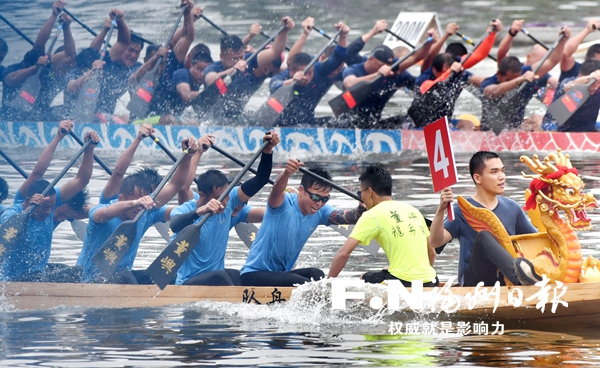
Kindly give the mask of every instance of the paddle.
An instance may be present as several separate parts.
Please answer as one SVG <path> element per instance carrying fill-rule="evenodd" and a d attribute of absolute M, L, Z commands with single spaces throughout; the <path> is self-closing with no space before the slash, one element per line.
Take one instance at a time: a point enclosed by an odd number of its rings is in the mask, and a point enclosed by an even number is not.
<path fill-rule="evenodd" d="M 232 73 L 218 79 L 213 83 L 207 87 L 192 101 L 191 105 L 209 106 L 213 105 L 219 97 L 224 95 L 228 92 L 228 87 L 239 71 L 235 68 Z M 288 26 L 284 25 L 279 28 L 276 34 L 268 39 L 245 60 L 248 64 L 253 59 L 275 39 Z"/>
<path fill-rule="evenodd" d="M 475 44 L 472 39 L 471 39 L 463 34 L 459 33 L 460 32 L 455 32 L 455 36 L 456 35 L 469 44 L 473 46 L 475 46 Z M 487 57 L 497 62 L 497 58 L 493 56 L 488 54 Z"/>
<path fill-rule="evenodd" d="M 67 14 L 76 22 L 83 28 L 89 32 L 89 33 L 95 37 L 98 35 L 96 32 L 81 21 L 74 15 L 70 12 L 67 9 L 63 8 L 63 11 Z M 144 38 L 137 34 L 132 34 L 132 38 L 133 37 L 137 38 L 146 43 L 150 45 L 154 44 L 155 43 L 151 41 Z M 108 46 L 112 48 L 112 46 L 109 42 Z"/>
<path fill-rule="evenodd" d="M 83 241 L 85 238 L 87 224 L 80 220 L 76 219 L 74 220 L 70 220 L 71 226 L 73 230 L 79 239 Z M 28 174 L 15 162 L 7 155 L 0 149 L 0 155 L 20 174 L 26 179 L 28 178 Z"/>
<path fill-rule="evenodd" d="M 99 157 L 94 154 L 94 160 L 110 175 L 112 175 L 112 171 Z M 70 132 L 69 130 L 69 135 L 81 146 L 85 145 L 84 144 L 84 143 L 79 136 L 78 136 L 71 130 Z"/>
<path fill-rule="evenodd" d="M 168 284 L 180 267 L 191 253 L 197 244 L 200 236 L 202 226 L 214 214 L 211 212 L 204 215 L 200 221 L 196 224 L 189 225 L 183 229 L 154 261 L 148 268 L 147 272 L 161 290 Z M 240 172 L 236 176 L 217 200 L 220 202 L 225 199 L 260 155 L 270 142 L 267 139 Z"/>
<path fill-rule="evenodd" d="M 298 92 L 294 90 L 294 89 L 299 80 L 294 80 L 290 85 L 283 85 L 272 94 L 269 98 L 257 111 L 254 119 L 265 127 L 271 127 L 276 121 Z M 319 59 L 319 58 L 335 41 L 342 31 L 340 29 L 337 33 L 312 59 L 302 72 L 305 74 L 310 70 Z"/>
<path fill-rule="evenodd" d="M 511 121 L 511 115 L 516 109 L 520 99 L 522 98 L 522 93 L 530 82 L 527 81 L 522 83 L 519 87 L 506 93 L 500 101 L 496 104 L 490 104 L 488 107 L 491 111 L 489 115 L 493 118 L 487 119 L 487 123 L 493 132 L 497 135 L 505 128 L 510 127 Z M 533 74 L 537 74 L 537 73 L 547 59 L 552 53 L 560 41 L 566 36 L 563 32 L 549 49 L 544 56 L 538 63 L 537 67 L 533 70 Z"/>
<path fill-rule="evenodd" d="M 525 29 L 521 29 L 521 32 L 525 34 L 532 40 L 547 50 L 549 50 L 548 46 L 544 45 L 546 44 L 544 43 L 532 35 Z"/>
<path fill-rule="evenodd" d="M 134 93 L 131 93 L 131 98 L 127 106 L 128 110 L 139 118 L 144 118 L 147 116 L 152 98 L 153 98 L 154 88 L 156 86 L 159 75 L 158 71 L 164 57 L 160 56 L 156 60 L 155 66 L 143 76 Z M 179 25 L 186 9 L 185 6 L 183 6 L 166 44 L 170 44 Z"/>
<path fill-rule="evenodd" d="M 34 44 L 34 42 L 27 36 L 9 21 L 3 16 L 0 13 L 0 19 L 3 21 L 20 36 L 31 45 L 33 46 Z"/>
<path fill-rule="evenodd" d="M 10 103 L 10 106 L 15 109 L 25 112 L 31 112 L 34 106 L 42 86 L 41 85 L 40 77 L 45 68 L 51 68 L 51 63 L 46 66 L 38 68 L 36 74 L 28 77 L 23 84 L 19 92 Z M 63 21 L 61 18 L 57 18 L 58 26 L 56 33 L 52 40 L 47 53 L 48 57 L 50 58 L 51 53 L 63 28 Z"/>
<path fill-rule="evenodd" d="M 328 102 L 337 118 L 338 117 L 343 114 L 350 111 L 363 102 L 368 98 L 374 85 L 381 79 L 383 78 L 383 74 L 378 74 L 374 79 L 357 83 L 345 91 Z M 391 65 L 392 70 L 397 67 L 403 62 L 417 52 L 433 39 L 430 36 L 426 41 L 409 53 Z"/>
<path fill-rule="evenodd" d="M 324 30 L 317 28 L 319 27 L 313 26 L 312 25 L 312 29 L 313 29 L 319 33 L 326 38 L 330 40 L 332 40 L 331 36 L 329 36 Z M 336 37 L 337 39 L 337 35 L 336 35 L 333 40 L 333 43 L 337 44 Z"/>
<path fill-rule="evenodd" d="M 400 36 L 394 32 L 387 28 L 386 29 L 385 31 L 396 38 L 397 39 L 403 42 L 410 47 L 414 49 L 415 47 L 415 46 Z"/>
<path fill-rule="evenodd" d="M 18 246 L 27 229 L 28 221 L 31 214 L 37 206 L 36 204 L 30 204 L 24 211 L 17 215 L 11 217 L 0 226 L 0 233 L 2 236 L 0 239 L 0 264 L 5 262 L 7 250 L 13 249 Z M 63 177 L 75 162 L 83 153 L 92 142 L 90 139 L 84 145 L 77 153 L 67 164 L 54 180 L 49 184 L 41 194 L 42 197 L 45 197 Z"/>
<path fill-rule="evenodd" d="M 562 126 L 587 100 L 590 96 L 589 88 L 596 82 L 596 78 L 591 78 L 589 82 L 585 84 L 576 85 L 551 104 L 548 109 L 547 112 L 551 114 L 558 126 Z"/>
<path fill-rule="evenodd" d="M 143 207 L 138 213 L 133 220 L 129 220 L 123 221 L 104 243 L 93 257 L 92 259 L 94 263 L 98 268 L 100 272 L 106 279 L 110 279 L 136 239 L 137 233 L 138 222 L 147 210 Z M 173 175 L 176 170 L 188 153 L 186 149 L 151 195 L 151 199 L 154 200 Z"/>
<path fill-rule="evenodd" d="M 94 69 L 91 76 L 83 85 L 80 92 L 74 107 L 72 114 L 73 119 L 79 122 L 83 122 L 87 123 L 92 122 L 93 118 L 94 117 L 101 86 L 100 80 L 101 76 L 98 69 Z M 104 42 L 101 52 L 100 60 L 103 59 L 108 47 L 108 43 L 116 26 L 116 15 L 112 22 Z"/>

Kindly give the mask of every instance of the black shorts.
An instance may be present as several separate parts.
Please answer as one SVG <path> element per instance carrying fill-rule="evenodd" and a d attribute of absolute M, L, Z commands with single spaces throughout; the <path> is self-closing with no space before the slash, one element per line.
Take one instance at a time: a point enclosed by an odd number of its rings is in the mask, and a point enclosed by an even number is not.
<path fill-rule="evenodd" d="M 362 277 L 363 280 L 368 283 L 378 284 L 383 282 L 385 280 L 398 280 L 406 287 L 411 287 L 411 282 L 400 279 L 388 272 L 388 270 L 384 270 L 380 271 L 370 271 L 365 273 Z M 423 287 L 434 287 L 439 285 L 439 280 L 436 274 L 435 282 L 431 282 L 423 283 Z"/>

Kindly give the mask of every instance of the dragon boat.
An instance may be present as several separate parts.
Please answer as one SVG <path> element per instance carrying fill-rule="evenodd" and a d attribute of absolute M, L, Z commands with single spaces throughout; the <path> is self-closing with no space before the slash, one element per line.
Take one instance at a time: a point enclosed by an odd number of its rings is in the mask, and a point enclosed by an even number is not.
<path fill-rule="evenodd" d="M 281 145 L 276 148 L 277 152 L 298 157 L 305 155 L 312 157 L 351 156 L 365 154 L 398 154 L 404 151 L 425 151 L 425 140 L 422 130 L 344 129 L 299 127 L 291 128 L 276 128 L 281 138 Z M 523 152 L 549 152 L 561 148 L 566 151 L 575 152 L 600 152 L 600 133 L 526 132 L 504 132 L 497 135 L 492 132 L 467 131 L 451 131 L 454 153 L 471 153 L 481 150 Z M 238 127 L 207 125 L 193 126 L 167 126 L 157 125 L 155 134 L 170 150 L 177 151 L 181 138 L 191 135 L 198 137 L 208 133 L 214 133 L 220 146 L 235 154 L 252 154 L 259 146 L 265 130 L 261 127 Z M 0 148 L 35 147 L 44 148 L 55 134 L 58 127 L 57 122 L 14 122 L 0 121 Z M 101 134 L 102 142 L 96 150 L 113 151 L 126 149 L 135 137 L 139 126 L 135 125 L 103 124 L 75 124 L 75 133 L 82 137 L 90 128 Z M 61 142 L 62 147 L 77 148 L 78 144 L 72 138 L 68 137 Z M 141 144 L 148 149 L 158 149 L 151 140 L 146 140 Z"/>

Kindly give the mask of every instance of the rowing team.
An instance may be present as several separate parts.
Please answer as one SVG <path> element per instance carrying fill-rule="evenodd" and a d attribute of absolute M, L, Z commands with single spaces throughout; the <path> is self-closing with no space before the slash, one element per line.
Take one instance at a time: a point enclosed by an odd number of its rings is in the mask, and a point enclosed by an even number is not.
<path fill-rule="evenodd" d="M 524 63 L 508 54 L 513 39 L 523 27 L 523 20 L 515 20 L 497 49 L 498 72 L 492 77 L 477 76 L 466 71 L 488 55 L 502 26 L 500 19 L 492 21 L 488 30 L 470 53 L 461 43 L 450 43 L 442 53 L 445 42 L 460 28 L 451 22 L 441 38 L 434 29 L 427 30 L 428 41 L 412 50 L 401 46 L 393 50 L 384 45 L 377 46 L 366 56 L 359 55 L 366 43 L 377 34 L 389 30 L 386 20 L 378 20 L 370 31 L 348 44 L 349 27 L 341 21 L 334 26 L 338 32 L 316 56 L 302 52 L 309 34 L 316 26 L 312 17 L 302 21 L 302 34 L 287 55 L 287 69 L 282 69 L 285 45 L 295 21 L 285 16 L 277 33 L 255 50 L 248 44 L 253 37 L 262 32 L 260 25 L 254 23 L 245 39 L 227 34 L 221 40 L 219 61 L 214 61 L 207 46 L 201 43 L 194 45 L 194 21 L 204 18 L 216 27 L 191 0 L 183 0 L 181 14 L 165 47 L 148 45 L 143 63 L 137 61 L 145 43 L 128 29 L 121 9 L 111 9 L 102 30 L 86 49 L 77 54 L 70 28 L 71 17 L 63 11 L 66 2 L 59 0 L 53 4 L 51 16 L 41 29 L 31 51 L 27 52 L 21 62 L 0 69 L 3 84 L 2 119 L 27 121 L 72 119 L 83 122 L 133 122 L 148 118 L 148 122 L 167 124 L 179 123 L 184 109 L 191 106 L 197 115 L 194 123 L 204 120 L 216 121 L 221 124 L 283 126 L 324 126 L 348 128 L 420 128 L 444 116 L 452 116 L 456 100 L 465 86 L 471 86 L 482 101 L 481 123 L 477 118 L 458 120 L 456 128 L 500 131 L 507 129 L 577 131 L 594 131 L 600 103 L 600 94 L 594 94 L 600 82 L 600 44 L 590 47 L 583 63 L 575 62 L 573 54 L 585 37 L 600 26 L 598 20 L 590 20 L 584 30 L 572 38 L 568 27 L 563 28 L 556 43 L 546 51 L 539 45 L 533 46 Z M 548 85 L 556 87 L 555 100 L 579 84 L 589 84 L 590 99 L 571 98 L 567 112 L 559 117 L 535 115 L 525 119 L 525 107 L 536 93 Z M 397 90 L 406 88 L 416 93 L 406 116 L 382 117 L 383 108 Z M 315 107 L 334 83 L 346 91 L 329 102 L 336 116 L 315 118 Z M 267 78 L 272 95 L 256 113 L 243 112 L 248 102 Z M 129 116 L 113 116 L 118 99 L 130 91 Z M 52 49 L 61 29 L 64 34 L 64 45 L 52 53 Z M 405 70 L 421 62 L 421 75 L 416 78 Z M 47 52 L 46 46 L 55 23 L 61 24 Z M 553 78 L 547 73 L 560 62 L 560 78 Z M 114 27 L 118 34 L 116 42 L 106 52 Z M 9 50 L 0 38 L 0 62 Z M 53 100 L 64 92 L 64 105 L 53 106 Z M 183 26 L 178 28 L 182 16 Z"/>
<path fill-rule="evenodd" d="M 372 164 L 364 168 L 359 178 L 358 206 L 348 210 L 337 209 L 328 204 L 331 188 L 339 188 L 324 168 L 314 165 L 307 169 L 298 160 L 290 159 L 272 186 L 266 207 L 252 207 L 246 203 L 269 182 L 273 162 L 272 150 L 281 141 L 274 130 L 266 134 L 262 145 L 249 164 L 261 156 L 255 177 L 237 185 L 246 168 L 231 182 L 221 171 L 210 169 L 195 178 L 195 173 L 204 150 L 213 146 L 215 136 L 191 137 L 180 141 L 184 152 L 166 177 L 162 178 L 152 169 L 124 176 L 141 141 L 153 133 L 152 125 L 142 124 L 135 139 L 120 157 L 95 206 L 86 205 L 86 200 L 72 200 L 84 193 L 92 173 L 94 147 L 100 140 L 95 131 L 88 132 L 82 149 L 52 183 L 42 179 L 58 144 L 73 128 L 72 121 L 61 121 L 56 135 L 42 153 L 32 172 L 15 194 L 13 205 L 5 209 L 0 218 L 0 281 L 30 281 L 152 284 L 160 276 L 167 276 L 165 284 L 205 285 L 291 286 L 323 278 L 325 273 L 317 268 L 292 269 L 305 243 L 319 225 L 357 224 L 333 260 L 328 277 L 336 277 L 344 267 L 352 251 L 360 244 L 368 245 L 373 239 L 378 242 L 390 261 L 384 270 L 367 272 L 360 277 L 369 283 L 380 283 L 384 280 L 398 279 L 406 286 L 419 279 L 426 286 L 436 286 L 439 282 L 433 266 L 436 254 L 454 237 L 460 240 L 459 278 L 462 285 L 473 286 L 480 281 L 493 285 L 496 280 L 504 284 L 504 276 L 514 284 L 530 284 L 540 280 L 536 273 L 518 272 L 527 259 L 514 260 L 488 231 L 477 232 L 471 228 L 456 204 L 454 221 L 444 220 L 445 210 L 453 199 L 451 188 L 444 189 L 430 231 L 421 212 L 409 204 L 392 200 L 392 178 L 382 164 Z M 504 167 L 499 157 L 492 152 L 477 152 L 470 161 L 471 176 L 476 184 L 476 193 L 470 200 L 473 204 L 492 209 L 504 224 L 509 234 L 537 232 L 518 204 L 502 196 L 505 180 Z M 61 221 L 88 218 L 84 243 L 75 267 L 49 263 L 53 230 Z M 157 223 L 169 221 L 173 234 L 169 246 L 178 257 L 157 257 L 159 275 L 147 270 L 132 270 L 140 240 L 148 228 Z M 241 270 L 225 269 L 224 262 L 230 229 L 240 222 L 263 222 Z M 55 185 L 83 152 L 83 160 L 75 177 L 60 187 Z M 288 180 L 298 171 L 304 172 L 298 190 L 288 190 Z M 180 204 L 176 207 L 165 205 L 176 195 Z M 195 180 L 198 189 L 195 194 L 190 187 Z M 114 264 L 113 271 L 107 273 L 103 268 Z"/>

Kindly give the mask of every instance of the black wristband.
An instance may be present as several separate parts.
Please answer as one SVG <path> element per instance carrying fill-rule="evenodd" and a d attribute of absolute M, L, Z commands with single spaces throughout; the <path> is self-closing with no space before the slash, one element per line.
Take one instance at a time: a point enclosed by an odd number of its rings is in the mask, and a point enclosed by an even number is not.
<path fill-rule="evenodd" d="M 513 32 L 512 28 L 508 30 L 508 34 L 513 37 L 516 37 L 518 33 L 518 31 L 513 33 Z"/>

